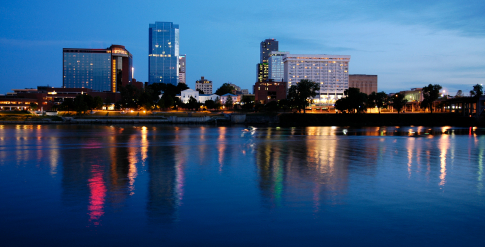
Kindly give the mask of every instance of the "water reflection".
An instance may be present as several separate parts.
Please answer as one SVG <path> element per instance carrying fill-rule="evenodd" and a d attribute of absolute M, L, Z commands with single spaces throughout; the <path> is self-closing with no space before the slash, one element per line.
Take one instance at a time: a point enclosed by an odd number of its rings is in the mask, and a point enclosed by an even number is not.
<path fill-rule="evenodd" d="M 446 216 L 451 210 L 436 207 L 452 201 L 470 200 L 483 195 L 485 138 L 479 128 L 378 127 L 364 128 L 317 127 L 299 128 L 273 128 L 186 126 L 44 126 L 38 125 L 0 126 L 0 168 L 23 169 L 28 172 L 37 171 L 36 175 L 45 173 L 48 178 L 60 178 L 61 207 L 82 216 L 83 227 L 88 226 L 98 229 L 129 218 L 141 226 L 148 222 L 154 226 L 178 226 L 171 229 L 190 229 L 193 222 L 203 225 L 214 217 L 223 225 L 255 225 L 251 219 L 260 217 L 269 222 L 275 219 L 302 225 L 308 224 L 317 229 L 327 229 L 329 222 L 351 220 L 367 222 L 370 217 L 381 217 L 368 208 L 381 212 L 385 208 L 391 216 L 399 218 L 414 217 L 414 212 L 401 217 L 398 212 L 409 206 L 408 202 L 429 206 L 428 200 Z M 367 206 L 362 215 L 355 208 L 362 205 Z M 244 222 L 232 221 L 239 213 Z M 339 214 L 339 219 L 332 218 L 332 213 Z M 267 223 L 271 227 L 277 228 L 277 223 Z M 352 211 L 352 216 L 346 216 L 346 210 Z M 224 230 L 213 226 L 215 232 Z M 275 214 L 272 219 L 266 218 L 270 214 Z M 204 223 L 196 221 L 204 217 Z M 438 197 L 434 191 L 442 193 Z M 326 220 L 311 221 L 317 218 Z"/>

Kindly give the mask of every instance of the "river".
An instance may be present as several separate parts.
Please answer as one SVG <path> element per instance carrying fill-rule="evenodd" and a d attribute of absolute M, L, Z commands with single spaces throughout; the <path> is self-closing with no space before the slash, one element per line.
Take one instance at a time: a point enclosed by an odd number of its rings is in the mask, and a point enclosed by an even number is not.
<path fill-rule="evenodd" d="M 0 234 L 3 246 L 125 246 L 129 245 L 204 246 L 302 246 L 311 245 L 368 246 L 482 246 L 485 242 L 485 203 L 484 172 L 485 136 L 476 128 L 375 127 L 371 128 L 316 127 L 296 128 L 263 127 L 257 128 L 241 126 L 225 127 L 206 126 L 132 125 L 107 126 L 103 125 L 0 125 Z"/>

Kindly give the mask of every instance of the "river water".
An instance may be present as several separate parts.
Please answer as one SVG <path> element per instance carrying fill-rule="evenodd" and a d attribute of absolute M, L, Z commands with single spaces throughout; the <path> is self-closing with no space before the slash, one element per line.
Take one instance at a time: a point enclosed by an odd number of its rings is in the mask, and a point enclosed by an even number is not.
<path fill-rule="evenodd" d="M 337 127 L 280 128 L 272 127 L 154 126 L 52 125 L 0 125 L 0 234 L 3 246 L 102 246 L 153 245 L 176 246 L 304 246 L 308 245 L 397 246 L 485 246 L 485 203 L 484 172 L 485 136 L 477 128 L 461 128 L 389 127 L 352 129 Z"/>

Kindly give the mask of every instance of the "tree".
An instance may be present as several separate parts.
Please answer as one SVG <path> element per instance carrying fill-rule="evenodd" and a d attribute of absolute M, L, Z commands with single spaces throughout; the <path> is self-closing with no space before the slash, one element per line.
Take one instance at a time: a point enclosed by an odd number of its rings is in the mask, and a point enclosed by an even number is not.
<path fill-rule="evenodd" d="M 89 108 L 89 104 L 86 102 L 90 100 L 85 100 L 89 97 L 85 97 L 88 95 L 82 94 L 78 95 L 77 95 L 73 103 L 73 107 L 77 112 L 79 114 L 83 113 L 84 114 Z"/>
<path fill-rule="evenodd" d="M 74 100 L 71 98 L 65 98 L 63 102 L 61 103 L 60 108 L 61 109 L 65 111 L 66 110 L 67 110 L 69 114 L 69 111 L 72 109 L 74 109 Z"/>
<path fill-rule="evenodd" d="M 368 95 L 368 97 L 367 104 L 366 104 L 368 108 L 375 108 L 377 105 L 376 101 L 377 95 L 377 93 L 376 92 L 372 92 L 372 93 Z"/>
<path fill-rule="evenodd" d="M 442 88 L 440 85 L 436 84 L 434 85 L 430 84 L 427 86 L 423 87 L 423 100 L 421 103 L 421 107 L 430 109 L 431 113 L 433 112 L 433 102 L 437 100 L 439 96 L 439 92 Z"/>
<path fill-rule="evenodd" d="M 184 83 L 178 83 L 176 87 L 176 94 L 180 94 L 182 90 L 183 91 L 189 89 L 189 87 Z"/>
<path fill-rule="evenodd" d="M 208 110 L 209 109 L 214 109 L 216 108 L 216 104 L 214 100 L 206 100 L 208 101 L 204 101 L 206 102 L 204 103 Z"/>
<path fill-rule="evenodd" d="M 337 100 L 336 105 L 335 107 L 340 111 L 346 111 L 350 113 L 359 113 L 364 112 L 367 108 L 367 103 L 369 102 L 367 98 L 367 94 L 363 93 L 361 93 L 359 88 L 354 88 L 350 87 L 344 91 L 345 98 L 340 98 L 342 99 Z M 377 104 L 374 102 L 371 103 L 375 106 Z"/>
<path fill-rule="evenodd" d="M 129 84 L 125 86 L 127 87 L 120 87 L 121 100 L 120 100 L 119 104 L 124 108 L 138 108 L 140 105 L 139 101 L 141 92 L 138 88 L 131 84 Z"/>
<path fill-rule="evenodd" d="M 483 86 L 479 85 L 481 84 L 477 84 L 473 86 L 473 90 L 470 91 L 470 95 L 473 97 L 479 98 L 479 97 L 483 95 Z"/>
<path fill-rule="evenodd" d="M 316 90 L 317 92 L 320 88 L 319 84 L 313 82 L 309 80 L 303 79 L 305 80 L 302 80 L 296 85 L 291 86 L 288 93 L 288 100 L 292 102 L 292 106 L 293 105 L 301 112 L 302 108 L 304 113 L 306 113 L 306 107 L 309 106 L 312 101 L 312 100 L 316 95 Z"/>
<path fill-rule="evenodd" d="M 188 101 L 187 106 L 190 109 L 195 109 L 199 108 L 199 104 L 196 99 L 191 96 L 190 97 Z"/>
<path fill-rule="evenodd" d="M 150 89 L 146 89 L 145 92 L 140 93 L 139 95 L 138 104 L 147 110 L 148 110 L 152 109 L 155 104 L 156 101 L 151 97 L 153 97 L 152 90 Z"/>
<path fill-rule="evenodd" d="M 172 108 L 170 107 L 174 106 L 175 101 L 174 100 L 169 94 L 163 94 L 162 98 L 159 100 L 163 101 L 163 106 L 166 108 Z"/>
<path fill-rule="evenodd" d="M 405 100 L 403 94 L 397 93 L 391 98 L 393 107 L 398 111 L 398 115 L 404 107 L 407 102 L 406 98 Z"/>
<path fill-rule="evenodd" d="M 99 96 L 95 96 L 93 99 L 92 103 L 90 107 L 92 109 L 100 109 L 102 108 L 104 104 L 103 99 Z"/>
<path fill-rule="evenodd" d="M 204 91 L 201 90 L 201 89 L 197 89 L 195 90 L 199 92 L 199 94 L 205 94 Z"/>
<path fill-rule="evenodd" d="M 217 97 L 215 103 L 215 109 L 219 109 L 223 106 L 222 105 L 221 101 L 219 97 Z"/>
<path fill-rule="evenodd" d="M 379 110 L 379 115 L 381 112 L 381 107 L 382 109 L 384 105 L 387 100 L 387 95 L 385 92 L 381 92 L 377 93 L 373 92 L 368 96 L 368 103 L 367 107 L 377 107 Z"/>
<path fill-rule="evenodd" d="M 223 85 L 216 90 L 215 94 L 219 95 L 220 96 L 221 96 L 228 93 L 232 93 L 233 89 L 234 90 L 236 89 L 228 83 L 224 83 Z"/>
<path fill-rule="evenodd" d="M 267 111 L 272 112 L 277 112 L 278 108 L 278 102 L 276 101 L 271 101 L 264 105 L 264 109 Z"/>
<path fill-rule="evenodd" d="M 225 107 L 228 108 L 232 108 L 233 104 L 233 100 L 231 96 L 229 95 L 227 98 L 226 102 L 225 103 Z"/>
<path fill-rule="evenodd" d="M 254 106 L 254 104 L 255 96 L 244 95 L 241 100 L 242 108 L 242 109 L 247 110 L 252 110 Z"/>
<path fill-rule="evenodd" d="M 458 90 L 456 96 L 454 96 L 458 98 L 459 97 L 463 97 L 463 94 L 462 90 Z"/>
<path fill-rule="evenodd" d="M 288 99 L 282 99 L 280 100 L 279 100 L 278 104 L 279 108 L 283 110 L 285 113 L 289 108 L 290 110 L 290 101 L 289 103 Z"/>
<path fill-rule="evenodd" d="M 38 109 L 38 105 L 35 103 L 31 102 L 30 104 L 30 108 L 32 111 L 36 111 Z"/>

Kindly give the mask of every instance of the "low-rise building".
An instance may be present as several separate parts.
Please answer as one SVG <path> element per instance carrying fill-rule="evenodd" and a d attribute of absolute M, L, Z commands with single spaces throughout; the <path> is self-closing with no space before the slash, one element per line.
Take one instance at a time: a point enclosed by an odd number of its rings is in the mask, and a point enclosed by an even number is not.
<path fill-rule="evenodd" d="M 230 96 L 233 102 L 233 104 L 238 104 L 240 102 L 242 95 L 237 95 L 228 93 L 226 94 L 225 94 L 221 96 L 220 97 L 221 104 L 223 104 L 224 105 L 227 101 Z"/>
<path fill-rule="evenodd" d="M 282 99 L 286 99 L 287 95 L 287 91 L 286 89 L 287 87 L 286 82 L 276 82 L 270 79 L 270 80 L 265 81 L 261 82 L 256 82 L 253 89 L 255 97 L 255 102 L 259 103 L 264 104 L 268 103 L 272 101 L 278 101 Z"/>
<path fill-rule="evenodd" d="M 10 111 L 11 110 L 30 110 L 30 104 L 32 103 L 37 104 L 39 110 L 47 111 L 52 109 L 54 106 L 59 105 L 67 98 L 74 99 L 77 95 L 84 94 L 90 95 L 94 97 L 98 96 L 102 98 L 105 104 L 113 104 L 117 102 L 122 98 L 119 92 L 98 92 L 88 88 L 57 88 L 45 86 L 38 86 L 37 89 L 13 89 L 13 93 L 8 93 L 5 95 L 0 95 L 0 110 Z"/>
<path fill-rule="evenodd" d="M 218 95 L 214 94 L 200 94 L 199 91 L 191 89 L 187 89 L 180 92 L 182 93 L 179 95 L 177 95 L 183 103 L 188 103 L 190 98 L 192 97 L 195 99 L 200 103 L 206 103 L 204 102 L 208 100 L 212 100 L 216 101 L 218 97 Z"/>

